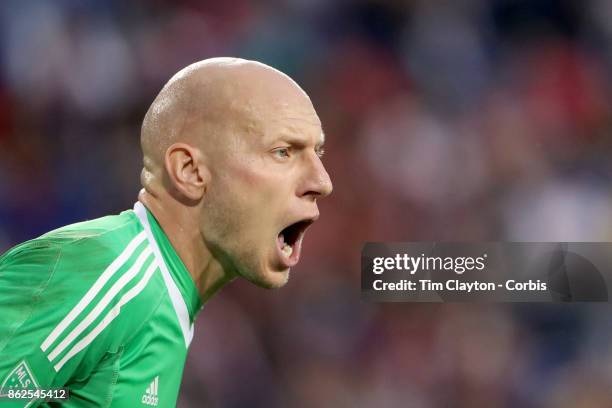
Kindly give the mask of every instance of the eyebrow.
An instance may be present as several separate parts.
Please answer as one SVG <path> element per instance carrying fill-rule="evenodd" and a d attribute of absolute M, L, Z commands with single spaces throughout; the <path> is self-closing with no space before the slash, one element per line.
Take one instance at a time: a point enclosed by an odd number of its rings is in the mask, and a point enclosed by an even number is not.
<path fill-rule="evenodd" d="M 309 142 L 299 137 L 292 133 L 283 133 L 280 137 L 288 143 L 298 146 L 305 147 L 309 144 Z M 315 148 L 321 148 L 325 143 L 325 135 L 323 131 L 321 131 L 319 141 L 316 141 Z"/>

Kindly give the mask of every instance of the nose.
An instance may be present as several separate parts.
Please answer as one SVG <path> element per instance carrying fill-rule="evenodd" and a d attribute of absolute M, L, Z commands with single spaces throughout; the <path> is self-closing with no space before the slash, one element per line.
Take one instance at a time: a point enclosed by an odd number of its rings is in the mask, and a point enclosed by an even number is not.
<path fill-rule="evenodd" d="M 306 196 L 314 198 L 325 197 L 331 194 L 333 187 L 330 177 L 319 157 L 315 153 L 309 161 L 308 169 L 304 178 L 304 182 L 299 193 L 300 196 Z"/>

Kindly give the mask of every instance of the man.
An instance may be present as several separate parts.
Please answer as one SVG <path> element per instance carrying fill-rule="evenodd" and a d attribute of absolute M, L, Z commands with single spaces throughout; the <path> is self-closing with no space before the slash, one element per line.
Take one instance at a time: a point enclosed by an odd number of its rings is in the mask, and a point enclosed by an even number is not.
<path fill-rule="evenodd" d="M 318 218 L 317 199 L 330 194 L 333 185 L 320 160 L 324 140 L 320 121 L 308 97 L 291 78 L 261 63 L 231 58 L 217 58 L 198 62 L 180 71 L 164 86 L 145 116 L 140 137 L 145 161 L 141 176 L 142 189 L 133 210 L 55 230 L 11 249 L 0 258 L 0 382 L 0 405 L 19 406 L 45 405 L 44 399 L 15 399 L 15 390 L 26 388 L 44 389 L 67 387 L 71 394 L 64 407 L 100 407 L 175 406 L 187 351 L 193 335 L 193 323 L 203 303 L 237 275 L 266 288 L 279 288 L 287 282 L 289 271 L 299 260 L 305 229 Z"/>

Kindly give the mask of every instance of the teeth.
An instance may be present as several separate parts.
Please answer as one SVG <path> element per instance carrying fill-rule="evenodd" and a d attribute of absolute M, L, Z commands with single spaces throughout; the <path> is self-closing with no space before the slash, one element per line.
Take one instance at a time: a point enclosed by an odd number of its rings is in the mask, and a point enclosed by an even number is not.
<path fill-rule="evenodd" d="M 290 257 L 292 255 L 293 249 L 291 246 L 286 243 L 285 242 L 281 250 L 286 257 Z"/>

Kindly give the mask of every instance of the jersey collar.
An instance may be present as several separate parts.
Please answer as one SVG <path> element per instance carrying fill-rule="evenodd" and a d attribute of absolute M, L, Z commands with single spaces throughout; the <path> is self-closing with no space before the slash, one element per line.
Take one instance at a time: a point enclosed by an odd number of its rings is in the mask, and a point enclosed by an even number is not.
<path fill-rule="evenodd" d="M 161 227 L 151 212 L 140 202 L 135 202 L 134 211 L 142 225 L 159 264 L 161 272 L 168 290 L 185 338 L 186 345 L 188 346 L 193 336 L 193 323 L 202 306 L 201 300 L 196 286 L 189 272 L 175 250 Z"/>

